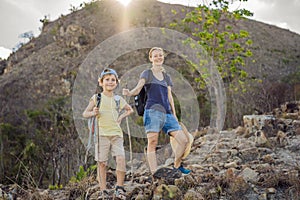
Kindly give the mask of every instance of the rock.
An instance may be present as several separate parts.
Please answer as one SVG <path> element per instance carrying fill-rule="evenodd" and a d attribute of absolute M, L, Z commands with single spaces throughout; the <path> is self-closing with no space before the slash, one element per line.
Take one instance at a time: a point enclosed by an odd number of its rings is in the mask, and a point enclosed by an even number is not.
<path fill-rule="evenodd" d="M 203 196 L 198 192 L 197 192 L 193 189 L 189 189 L 191 190 L 188 190 L 185 194 L 183 199 L 186 200 L 205 200 Z"/>
<path fill-rule="evenodd" d="M 236 162 L 234 161 L 229 163 L 224 164 L 224 167 L 227 168 L 236 168 L 238 166 Z"/>
<path fill-rule="evenodd" d="M 276 141 L 278 146 L 282 147 L 288 145 L 288 141 L 287 134 L 283 133 L 285 132 L 279 131 L 277 132 Z"/>
<path fill-rule="evenodd" d="M 149 198 L 149 197 L 145 195 L 141 192 L 136 196 L 135 200 L 148 200 Z"/>
<path fill-rule="evenodd" d="M 262 131 L 256 131 L 255 134 L 255 145 L 258 147 L 264 147 L 271 148 L 271 145 L 269 141 L 266 137 L 264 132 Z"/>
<path fill-rule="evenodd" d="M 246 133 L 246 128 L 241 126 L 238 126 L 234 131 L 234 133 L 238 135 L 242 135 Z"/>
<path fill-rule="evenodd" d="M 256 165 L 255 170 L 259 172 L 260 173 L 267 173 L 272 171 L 272 168 L 270 164 L 268 163 L 263 163 L 265 164 L 260 164 Z"/>
<path fill-rule="evenodd" d="M 276 193 L 276 189 L 274 188 L 268 188 L 266 192 L 269 194 L 275 194 Z"/>
<path fill-rule="evenodd" d="M 259 200 L 268 200 L 267 195 L 268 194 L 264 193 L 260 195 L 258 199 Z"/>
<path fill-rule="evenodd" d="M 165 165 L 168 166 L 172 165 L 174 162 L 174 158 L 169 158 L 165 161 Z"/>
<path fill-rule="evenodd" d="M 247 162 L 248 161 L 252 161 L 257 159 L 259 154 L 258 153 L 258 149 L 254 147 L 252 147 L 250 148 L 244 149 L 240 151 L 240 155 L 241 159 L 245 162 L 245 161 Z"/>
<path fill-rule="evenodd" d="M 134 170 L 135 169 L 140 168 L 141 165 L 145 163 L 144 162 L 140 160 L 134 159 L 133 159 L 131 164 L 131 161 L 129 161 L 127 162 L 127 166 L 131 167 L 133 165 Z"/>
<path fill-rule="evenodd" d="M 267 155 L 262 156 L 262 160 L 266 163 L 273 164 L 275 163 L 275 161 L 271 154 L 267 154 Z"/>
<path fill-rule="evenodd" d="M 7 196 L 6 192 L 4 192 L 0 187 L 0 198 L 1 200 L 4 199 L 2 200 L 8 199 L 8 194 Z"/>
<path fill-rule="evenodd" d="M 240 176 L 242 176 L 244 180 L 248 182 L 248 181 L 253 183 L 257 182 L 258 178 L 258 173 L 254 170 L 251 169 L 247 167 L 247 168 L 244 169 L 240 174 Z"/>
<path fill-rule="evenodd" d="M 182 178 L 177 179 L 174 181 L 174 185 L 181 189 L 182 190 L 187 189 L 187 185 L 188 186 L 185 181 L 184 177 L 180 177 Z"/>
<path fill-rule="evenodd" d="M 169 185 L 161 184 L 163 185 L 159 185 L 155 190 L 153 196 L 153 200 L 158 200 L 165 199 L 163 200 L 174 199 L 182 199 L 182 195 L 181 191 L 177 186 L 173 185 Z"/>
<path fill-rule="evenodd" d="M 300 120 L 295 120 L 292 122 L 292 126 L 295 128 L 299 128 L 300 126 Z"/>
<path fill-rule="evenodd" d="M 298 118 L 298 113 L 286 113 L 285 117 L 291 119 L 297 120 Z"/>
<path fill-rule="evenodd" d="M 268 126 L 266 125 L 272 124 L 275 119 L 276 118 L 272 115 L 244 115 L 243 117 L 244 127 L 251 133 L 255 133 L 255 132 L 263 129 L 263 127 Z"/>
<path fill-rule="evenodd" d="M 299 127 L 295 129 L 295 135 L 300 135 L 300 127 Z"/>

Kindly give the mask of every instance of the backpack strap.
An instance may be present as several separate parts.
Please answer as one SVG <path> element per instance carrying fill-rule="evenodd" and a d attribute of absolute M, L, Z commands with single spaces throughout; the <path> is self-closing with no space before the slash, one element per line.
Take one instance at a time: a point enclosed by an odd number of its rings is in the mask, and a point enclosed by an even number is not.
<path fill-rule="evenodd" d="M 166 72 L 162 72 L 163 74 L 164 79 L 167 83 L 167 73 Z"/>
<path fill-rule="evenodd" d="M 153 73 L 151 69 L 148 69 L 148 74 L 147 79 L 145 84 L 147 84 L 151 83 L 151 82 L 153 78 Z"/>
<path fill-rule="evenodd" d="M 149 90 L 151 86 L 151 82 L 153 78 L 153 73 L 151 69 L 148 69 L 148 74 L 147 79 L 144 86 L 145 91 L 147 94 L 147 86 L 145 85 L 149 84 L 148 88 Z"/>
<path fill-rule="evenodd" d="M 87 163 L 88 153 L 92 145 L 92 137 L 94 137 L 94 144 L 98 135 L 98 126 L 97 117 L 90 117 L 88 120 L 88 124 L 89 134 L 88 143 L 86 149 L 85 159 L 85 163 Z M 97 93 L 99 94 L 95 95 L 94 102 L 97 107 L 100 107 L 101 99 L 101 93 Z"/>
<path fill-rule="evenodd" d="M 149 89 L 151 86 L 151 82 L 153 78 L 154 74 L 153 76 L 153 73 L 151 69 L 147 69 L 149 70 L 148 76 L 146 82 L 144 86 L 146 91 L 147 91 L 147 87 L 145 87 L 146 84 L 150 84 Z M 163 74 L 164 79 L 167 83 L 168 86 L 167 77 L 167 73 L 166 72 L 162 72 Z"/>
<path fill-rule="evenodd" d="M 98 107 L 100 107 L 101 99 L 101 93 L 98 93 L 96 99 L 96 107 L 100 108 Z"/>
<path fill-rule="evenodd" d="M 114 95 L 114 99 L 116 104 L 116 109 L 118 112 L 119 114 L 120 108 L 120 98 L 122 98 L 118 95 Z M 95 105 L 99 108 L 100 108 L 101 100 L 101 93 L 98 93 L 95 98 Z"/>
<path fill-rule="evenodd" d="M 119 114 L 120 112 L 120 101 L 121 97 L 118 95 L 114 95 L 114 99 L 116 104 L 116 109 Z"/>
<path fill-rule="evenodd" d="M 150 69 L 148 69 L 149 71 L 147 79 L 145 84 L 149 84 L 152 80 L 154 75 L 153 74 L 152 70 Z M 167 80 L 167 73 L 166 72 L 162 72 L 163 74 L 164 80 L 168 81 Z"/>

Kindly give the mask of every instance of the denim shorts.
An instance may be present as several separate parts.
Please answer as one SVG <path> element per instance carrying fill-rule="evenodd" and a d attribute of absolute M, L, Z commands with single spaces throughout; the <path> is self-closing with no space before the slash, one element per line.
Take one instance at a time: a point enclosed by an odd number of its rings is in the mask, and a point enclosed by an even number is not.
<path fill-rule="evenodd" d="M 174 131 L 181 130 L 181 127 L 176 119 L 173 114 L 170 114 L 162 112 L 157 110 L 151 109 L 146 109 L 143 116 L 145 131 L 146 133 L 153 132 L 157 132 L 157 134 L 161 130 L 167 134 Z"/>

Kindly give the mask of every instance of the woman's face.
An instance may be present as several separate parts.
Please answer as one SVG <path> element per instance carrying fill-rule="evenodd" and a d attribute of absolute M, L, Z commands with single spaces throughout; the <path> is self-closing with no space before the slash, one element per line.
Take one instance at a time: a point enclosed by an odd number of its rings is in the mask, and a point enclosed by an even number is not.
<path fill-rule="evenodd" d="M 162 50 L 153 50 L 151 55 L 150 60 L 154 65 L 162 65 L 164 61 L 164 54 Z"/>

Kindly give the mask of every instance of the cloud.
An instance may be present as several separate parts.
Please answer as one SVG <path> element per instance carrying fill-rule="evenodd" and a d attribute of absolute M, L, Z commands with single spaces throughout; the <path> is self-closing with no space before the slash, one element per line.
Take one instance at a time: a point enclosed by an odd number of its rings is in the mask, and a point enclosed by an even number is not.
<path fill-rule="evenodd" d="M 39 20 L 44 18 L 46 15 L 52 21 L 57 19 L 62 14 L 66 15 L 66 14 L 70 13 L 71 5 L 77 7 L 84 2 L 90 2 L 91 0 L 36 0 L 28 0 L 24 1 L 20 0 L 1 0 L 0 13 L 0 23 L 1 31 L 0 46 L 4 47 L 8 49 L 13 49 L 22 39 L 17 37 L 22 33 L 30 31 L 33 31 L 34 35 L 38 36 L 40 32 L 39 28 L 41 28 L 42 24 Z M 300 34 L 300 24 L 297 19 L 300 19 L 300 0 L 292 0 L 288 1 L 284 0 L 248 0 L 247 2 L 240 4 L 236 4 L 238 8 L 240 5 L 255 13 L 253 19 L 285 28 L 289 29 Z M 195 6 L 204 2 L 208 3 L 210 0 L 159 0 L 168 3 L 174 3 Z M 241 3 L 237 0 L 232 0 L 237 3 Z"/>
<path fill-rule="evenodd" d="M 18 37 L 19 34 L 30 31 L 38 32 L 38 26 L 40 26 L 40 23 L 37 18 L 38 12 L 31 8 L 26 8 L 25 5 L 20 2 L 20 4 L 12 0 L 6 1 L 5 0 L 1 2 L 0 19 L 0 23 L 1 31 L 1 38 L 0 45 L 6 48 L 11 49 L 21 40 Z M 28 4 L 27 7 L 31 7 Z"/>
<path fill-rule="evenodd" d="M 255 15 L 250 19 L 253 19 L 286 28 L 288 28 L 291 30 L 300 34 L 300 24 L 298 21 L 300 17 L 300 0 L 292 0 L 288 1 L 284 0 L 249 0 L 246 2 L 241 2 L 238 0 L 228 0 L 235 3 L 231 5 L 231 9 L 242 8 L 252 11 Z M 207 5 L 213 0 L 159 0 L 166 3 L 176 3 L 183 4 L 191 6 L 196 6 L 196 5 L 205 3 Z"/>
<path fill-rule="evenodd" d="M 9 49 L 7 49 L 3 47 L 0 47 L 0 58 L 4 59 L 8 58 L 8 56 L 13 52 Z"/>
<path fill-rule="evenodd" d="M 1 30 L 0 46 L 11 49 L 18 44 L 22 40 L 18 36 L 22 33 L 30 31 L 33 31 L 34 35 L 36 36 L 40 34 L 40 30 L 38 29 L 42 27 L 40 20 L 46 16 L 50 18 L 51 21 L 55 20 L 62 14 L 66 14 L 70 13 L 71 5 L 77 7 L 84 1 L 84 0 L 55 0 L 50 1 L 46 0 L 28 0 L 24 1 L 16 0 L 1 0 L 0 13 L 0 27 L 4 27 Z M 91 0 L 85 0 L 87 2 Z"/>
<path fill-rule="evenodd" d="M 290 29 L 291 31 L 296 32 L 300 35 L 300 23 L 298 22 L 300 18 L 300 0 L 292 0 L 288 1 L 284 0 L 249 0 L 246 2 L 241 2 L 238 0 L 228 0 L 234 3 L 230 5 L 231 10 L 239 8 L 244 8 L 254 13 L 254 16 L 250 18 L 270 24 L 278 26 L 282 28 Z M 176 3 L 183 4 L 191 6 L 194 6 L 205 3 L 207 5 L 213 0 L 159 0 L 166 3 Z"/>
<path fill-rule="evenodd" d="M 253 12 L 254 12 L 254 14 L 253 18 L 259 21 L 262 21 L 266 23 L 275 25 L 280 27 L 289 29 L 294 32 L 296 32 L 300 35 L 300 23 L 298 22 L 300 17 L 300 0 L 292 0 L 287 2 L 286 0 L 248 0 L 250 1 L 246 2 L 244 7 L 248 9 Z"/>

